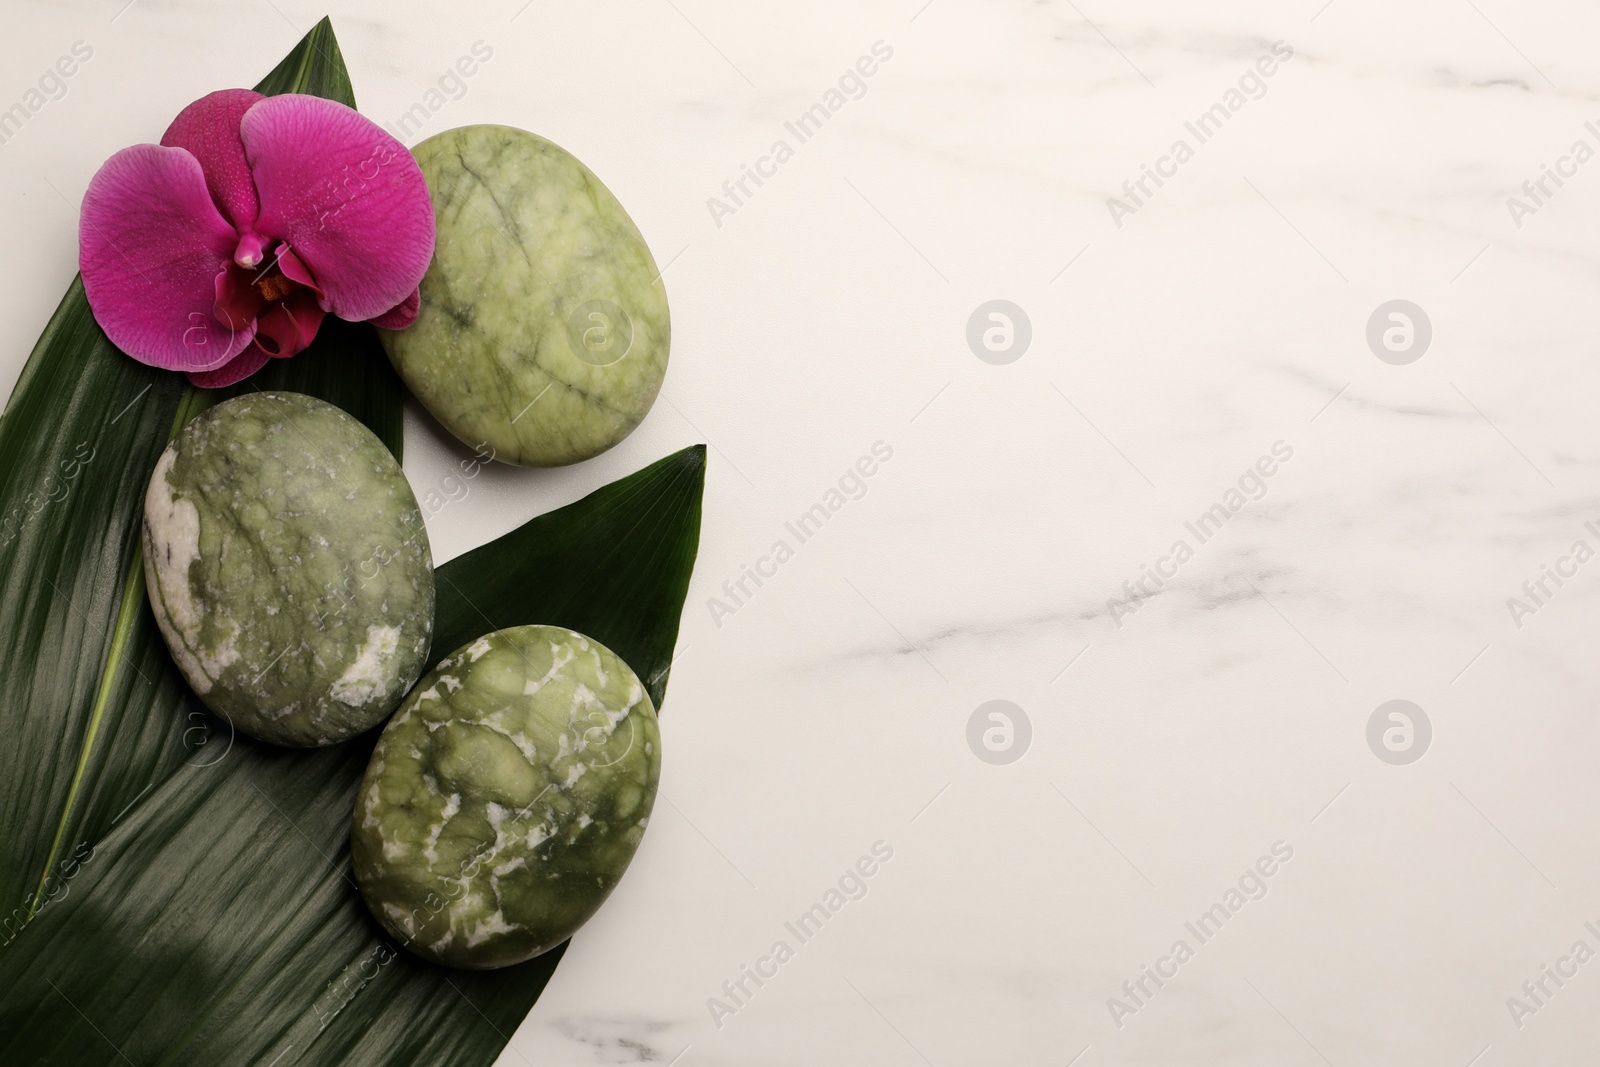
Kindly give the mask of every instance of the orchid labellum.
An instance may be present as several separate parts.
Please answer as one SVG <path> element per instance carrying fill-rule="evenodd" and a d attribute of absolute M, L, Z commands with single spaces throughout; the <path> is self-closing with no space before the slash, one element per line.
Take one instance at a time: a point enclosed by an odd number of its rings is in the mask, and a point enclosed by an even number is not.
<path fill-rule="evenodd" d="M 259 370 L 271 358 L 293 356 L 311 343 L 325 314 L 400 330 L 418 315 L 418 287 L 434 251 L 435 226 L 426 183 L 409 151 L 380 127 L 342 104 L 309 95 L 266 96 L 235 88 L 213 93 L 184 108 L 157 145 L 134 145 L 111 156 L 91 182 L 84 198 L 80 229 L 80 262 L 85 290 L 96 319 L 116 347 L 145 364 L 187 372 L 193 384 L 210 389 L 234 383 Z"/>

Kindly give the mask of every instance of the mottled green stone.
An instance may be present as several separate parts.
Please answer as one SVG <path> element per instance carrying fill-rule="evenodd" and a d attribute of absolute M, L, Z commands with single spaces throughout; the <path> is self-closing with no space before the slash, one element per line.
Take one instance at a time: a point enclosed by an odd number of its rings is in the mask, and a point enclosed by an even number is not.
<path fill-rule="evenodd" d="M 650 698 L 630 668 L 604 646 L 573 631 L 551 626 L 524 626 L 494 632 L 454 652 L 423 679 L 382 733 L 358 794 L 352 829 L 352 856 L 358 884 L 374 916 L 401 943 L 424 958 L 452 967 L 493 968 L 522 962 L 561 943 L 593 915 L 620 879 L 639 845 L 655 798 L 660 762 L 658 723 Z"/>
<path fill-rule="evenodd" d="M 434 259 L 422 283 L 419 319 L 404 331 L 379 331 L 392 361 L 410 389 L 442 424 L 468 445 L 504 461 L 527 466 L 560 466 L 596 456 L 625 438 L 646 416 L 660 388 L 668 360 L 670 329 L 666 295 L 651 254 L 638 229 L 610 191 L 581 162 L 557 145 L 526 131 L 494 124 L 456 128 L 423 141 L 413 151 L 429 184 L 438 228 Z"/>
<path fill-rule="evenodd" d="M 435 594 L 429 544 L 418 505 L 398 464 L 377 437 L 342 409 L 301 394 L 263 391 L 229 400 L 202 413 L 180 432 L 159 459 L 147 490 L 143 528 L 144 567 L 150 604 L 178 667 L 202 701 L 243 733 L 284 746 L 319 746 L 344 740 L 377 725 L 398 703 L 422 670 L 432 637 Z"/>

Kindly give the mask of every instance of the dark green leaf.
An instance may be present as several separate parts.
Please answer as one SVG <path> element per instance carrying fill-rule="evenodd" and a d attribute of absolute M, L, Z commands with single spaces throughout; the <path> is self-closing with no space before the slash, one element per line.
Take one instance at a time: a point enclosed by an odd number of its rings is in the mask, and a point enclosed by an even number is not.
<path fill-rule="evenodd" d="M 347 837 L 353 802 L 375 735 L 312 754 L 281 749 L 221 733 L 133 810 L 57 887 L 58 891 L 0 960 L 0 1063 L 77 1065 L 90 1063 L 191 1064 L 490 1065 L 549 979 L 563 949 L 499 972 L 463 972 L 434 967 L 392 946 L 368 916 L 351 879 Z M 697 546 L 705 454 L 699 446 L 684 450 L 439 568 L 437 657 L 485 632 L 540 621 L 578 628 L 620 653 L 661 701 Z"/>
<path fill-rule="evenodd" d="M 383 350 L 374 327 L 366 323 L 353 323 L 327 316 L 310 346 L 291 359 L 274 360 L 255 375 L 233 386 L 207 394 L 212 404 L 246 392 L 272 389 L 303 393 L 323 398 L 356 416 L 382 439 L 396 459 L 403 458 L 403 386 Z"/>
<path fill-rule="evenodd" d="M 663 701 L 682 608 L 698 548 L 705 450 L 703 445 L 678 452 L 572 506 L 536 518 L 498 540 L 456 558 L 437 570 L 439 593 L 434 646 L 435 660 L 487 631 L 529 622 L 555 622 L 596 638 L 628 662 L 643 681 L 658 709 Z M 516 560 L 517 572 L 538 580 L 538 587 L 506 587 L 507 559 Z"/>
<path fill-rule="evenodd" d="M 266 95 L 297 93 L 315 95 L 342 102 L 353 108 L 357 106 L 351 81 L 329 18 L 325 17 L 307 34 L 276 68 L 257 84 L 256 91 Z"/>
<path fill-rule="evenodd" d="M 47 870 L 77 843 L 102 838 L 124 806 L 182 762 L 183 686 L 172 671 L 144 606 L 136 523 L 149 473 L 190 394 L 181 376 L 142 366 L 114 349 L 91 318 L 80 284 L 74 282 L 23 371 L 0 428 L 0 690 L 0 826 L 0 947 L 25 920 Z"/>
<path fill-rule="evenodd" d="M 30 356 L 0 424 L 0 636 L 0 784 L 0 814 L 8 831 L 0 840 L 0 950 L 37 905 L 47 875 L 75 846 L 101 838 L 127 806 L 182 764 L 186 720 L 185 689 L 167 664 L 165 651 L 146 610 L 137 543 L 143 490 L 156 457 L 182 422 L 219 396 L 192 390 L 178 374 L 146 367 L 117 351 L 94 322 L 81 283 L 75 280 Z M 363 418 L 399 455 L 402 391 L 369 326 L 329 322 L 330 327 L 300 359 L 277 362 L 249 381 L 248 388 L 282 385 L 321 396 Z M 324 19 L 259 87 L 265 93 L 324 90 L 351 107 L 355 103 L 331 28 Z"/>
<path fill-rule="evenodd" d="M 220 731 L 175 672 L 146 608 L 137 540 L 143 490 L 155 458 L 177 428 L 209 403 L 247 388 L 288 388 L 321 396 L 361 417 L 400 455 L 402 391 L 369 326 L 326 321 L 313 348 L 217 395 L 189 390 L 180 376 L 145 367 L 116 351 L 99 331 L 75 282 L 29 358 L 0 429 L 0 808 L 0 1065 L 373 1064 L 490 1065 L 554 971 L 561 949 L 516 968 L 481 974 L 436 969 L 385 944 L 350 882 L 347 837 L 353 794 L 376 735 L 315 753 L 277 749 Z M 561 623 L 585 631 L 623 654 L 661 701 L 698 538 L 704 450 L 689 449 L 439 569 L 439 651 L 493 629 L 525 622 Z M 324 20 L 260 86 L 262 92 L 310 91 L 354 104 L 336 41 Z"/>

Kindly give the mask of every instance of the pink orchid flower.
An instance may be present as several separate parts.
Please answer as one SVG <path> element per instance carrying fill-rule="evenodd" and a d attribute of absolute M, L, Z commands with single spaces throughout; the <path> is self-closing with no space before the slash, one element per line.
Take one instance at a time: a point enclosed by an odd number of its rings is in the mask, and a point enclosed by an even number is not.
<path fill-rule="evenodd" d="M 97 320 L 115 346 L 145 364 L 186 372 L 197 387 L 217 388 L 249 377 L 274 357 L 291 357 L 312 343 L 325 313 L 397 330 L 413 323 L 419 308 L 418 286 L 433 254 L 436 227 L 425 179 L 409 151 L 380 127 L 343 104 L 308 95 L 263 96 L 247 89 L 215 91 L 183 109 L 157 145 L 134 145 L 113 155 L 93 178 L 84 197 L 80 228 L 80 263 L 86 295 Z"/>

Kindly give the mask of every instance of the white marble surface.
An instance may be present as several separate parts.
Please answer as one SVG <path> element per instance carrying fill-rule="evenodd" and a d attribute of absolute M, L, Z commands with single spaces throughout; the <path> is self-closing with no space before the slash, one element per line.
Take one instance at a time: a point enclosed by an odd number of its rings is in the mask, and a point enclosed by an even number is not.
<path fill-rule="evenodd" d="M 1580 538 L 1600 549 L 1595 353 L 1600 161 L 1587 163 L 1518 227 L 1505 201 L 1581 139 L 1600 150 L 1595 8 L 1569 2 L 1306 3 L 935 0 L 740 4 L 722 0 L 470 3 L 139 0 L 11 1 L 0 45 L 0 108 L 81 39 L 94 58 L 0 150 L 0 388 L 8 389 L 74 267 L 75 204 L 100 161 L 127 142 L 154 138 L 180 106 L 209 88 L 253 82 L 324 12 L 333 15 L 365 112 L 393 122 L 480 39 L 494 56 L 421 131 L 486 120 L 528 127 L 574 150 L 626 203 L 667 271 L 677 344 L 662 400 L 637 434 L 603 458 L 560 472 L 491 471 L 431 524 L 437 556 L 447 558 L 687 443 L 712 444 L 704 536 L 664 722 L 664 802 L 627 880 L 576 942 L 500 1063 L 845 1064 L 1526 1065 L 1589 1062 L 1600 1042 L 1600 962 L 1588 963 L 1517 1024 L 1506 1002 L 1600 926 L 1595 645 L 1600 562 L 1585 565 L 1518 627 L 1506 602 Z M 1106 204 L 1278 42 L 1294 56 L 1119 229 Z M 1395 297 L 1416 301 L 1433 321 L 1432 347 L 1409 366 L 1380 362 L 1363 337 L 1370 313 Z M 974 307 L 998 296 L 1026 309 L 1034 341 L 1011 365 L 980 362 L 963 336 Z M 1435 736 L 1421 761 L 1394 767 L 1367 748 L 1368 716 L 1395 697 L 1425 708 Z M 993 767 L 968 750 L 968 716 L 997 697 L 1026 709 L 1033 740 L 1021 761 Z M 1204 546 L 1184 529 L 1280 440 L 1294 457 Z M 784 129 L 880 39 L 894 54 L 808 144 Z M 784 930 L 879 840 L 894 854 L 807 945 Z M 805 545 L 784 530 L 880 440 L 894 455 Z M 1207 944 L 1185 929 L 1279 840 L 1294 853 Z M 783 138 L 796 152 L 719 227 L 705 201 Z M 796 954 L 719 1027 L 707 1002 L 781 938 Z M 785 537 L 796 552 L 736 613 L 715 621 L 707 600 Z M 1135 615 L 1113 619 L 1107 604 L 1182 537 L 1196 553 Z M 1118 1027 L 1107 1001 L 1182 938 L 1195 955 Z M 420 489 L 443 478 L 457 450 L 420 414 L 409 423 L 407 471 Z"/>

